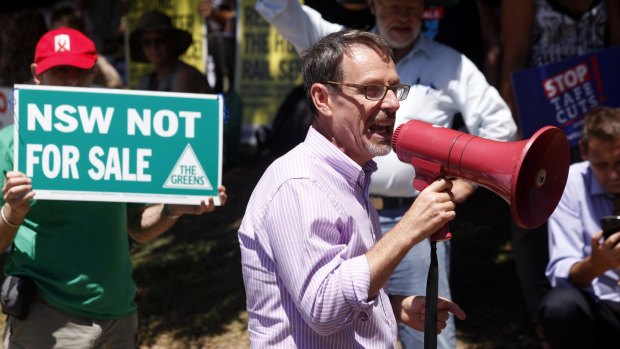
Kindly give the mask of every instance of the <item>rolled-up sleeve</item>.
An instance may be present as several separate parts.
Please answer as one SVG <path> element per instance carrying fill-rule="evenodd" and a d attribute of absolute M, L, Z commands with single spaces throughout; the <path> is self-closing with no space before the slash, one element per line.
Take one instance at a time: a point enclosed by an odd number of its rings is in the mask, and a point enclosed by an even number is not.
<path fill-rule="evenodd" d="M 368 261 L 365 255 L 362 255 L 346 261 L 342 264 L 340 273 L 343 292 L 345 299 L 349 303 L 362 309 L 366 308 L 373 303 L 374 298 L 369 300 L 368 297 L 370 285 L 370 273 Z"/>

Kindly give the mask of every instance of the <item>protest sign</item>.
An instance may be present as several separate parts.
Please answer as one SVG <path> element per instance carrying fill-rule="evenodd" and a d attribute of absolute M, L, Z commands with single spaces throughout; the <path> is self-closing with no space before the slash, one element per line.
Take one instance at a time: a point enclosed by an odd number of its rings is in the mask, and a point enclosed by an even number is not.
<path fill-rule="evenodd" d="M 532 68 L 517 72 L 512 75 L 513 89 L 521 131 L 524 138 L 528 138 L 543 126 L 552 125 L 561 128 L 567 136 L 571 145 L 577 145 L 583 125 L 583 118 L 588 111 L 599 105 L 614 107 L 620 107 L 620 67 L 618 63 L 620 59 L 620 46 L 617 46 L 536 68 Z"/>
<path fill-rule="evenodd" d="M 14 168 L 32 178 L 37 199 L 158 203 L 198 204 L 211 196 L 219 206 L 218 188 L 221 184 L 222 160 L 222 123 L 223 101 L 221 96 L 183 93 L 155 92 L 86 88 L 15 85 L 15 115 Z"/>
<path fill-rule="evenodd" d="M 242 131 L 241 139 L 243 143 L 256 144 L 255 132 L 262 127 L 271 125 L 281 103 L 294 87 L 301 84 L 300 63 L 299 55 L 292 44 L 278 33 L 276 28 L 268 23 L 254 8 L 255 0 L 240 0 L 238 4 L 237 30 L 239 43 L 237 52 L 236 77 L 236 89 L 242 97 L 243 105 Z"/>

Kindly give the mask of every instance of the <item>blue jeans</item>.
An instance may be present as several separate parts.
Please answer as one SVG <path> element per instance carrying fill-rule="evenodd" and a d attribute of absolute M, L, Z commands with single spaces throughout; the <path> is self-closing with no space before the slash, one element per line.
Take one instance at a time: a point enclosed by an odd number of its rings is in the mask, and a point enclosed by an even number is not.
<path fill-rule="evenodd" d="M 426 283 L 430 261 L 430 243 L 427 239 L 423 241 L 416 245 L 408 252 L 389 279 L 388 288 L 388 293 L 394 295 L 426 295 Z M 449 285 L 450 241 L 437 242 L 437 251 L 439 274 L 438 295 L 450 299 L 451 295 Z M 398 327 L 398 335 L 404 349 L 423 348 L 424 338 L 423 332 L 415 330 L 399 322 Z M 454 349 L 456 345 L 455 325 L 453 316 L 451 314 L 446 327 L 437 338 L 437 349 Z M 384 233 L 391 229 L 402 217 L 408 208 L 402 208 L 378 211 L 382 229 Z"/>

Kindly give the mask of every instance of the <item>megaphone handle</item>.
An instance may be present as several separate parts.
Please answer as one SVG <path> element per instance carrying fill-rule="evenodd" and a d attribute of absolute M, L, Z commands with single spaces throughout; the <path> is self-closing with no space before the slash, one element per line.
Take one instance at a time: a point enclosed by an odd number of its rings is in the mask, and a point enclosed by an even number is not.
<path fill-rule="evenodd" d="M 443 174 L 442 167 L 438 164 L 430 161 L 414 157 L 410 160 L 412 165 L 416 170 L 416 175 L 413 181 L 413 186 L 416 190 L 421 191 L 425 189 L 429 184 Z M 447 224 L 438 231 L 431 235 L 430 240 L 433 241 L 444 241 L 448 240 L 452 237 Z"/>
<path fill-rule="evenodd" d="M 441 241 L 446 241 L 452 238 L 452 235 L 450 231 L 449 226 L 448 224 L 444 225 L 441 229 L 430 236 L 429 238 L 432 242 Z"/>
<path fill-rule="evenodd" d="M 430 258 L 431 262 L 429 268 L 427 279 L 426 292 L 425 316 L 424 335 L 424 349 L 437 349 L 437 314 L 438 292 L 438 262 L 437 257 L 436 242 L 431 240 L 430 245 Z"/>

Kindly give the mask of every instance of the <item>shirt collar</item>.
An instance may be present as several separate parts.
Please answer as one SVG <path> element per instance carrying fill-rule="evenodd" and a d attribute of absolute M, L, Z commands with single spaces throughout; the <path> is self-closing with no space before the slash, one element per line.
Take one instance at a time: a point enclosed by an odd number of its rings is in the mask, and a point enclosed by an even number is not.
<path fill-rule="evenodd" d="M 362 167 L 349 157 L 315 129 L 311 125 L 304 142 L 312 153 L 320 159 L 324 161 L 347 179 L 348 182 L 353 183 L 357 183 L 360 178 L 365 178 L 370 176 L 360 176 L 360 172 L 364 172 L 369 174 L 377 170 L 377 164 L 372 160 L 368 161 Z"/>
<path fill-rule="evenodd" d="M 410 51 L 404 58 L 409 58 L 418 53 L 422 53 L 425 54 L 430 57 L 432 52 L 431 45 L 431 40 L 421 33 L 420 33 L 418 38 L 414 44 L 413 48 Z"/>

